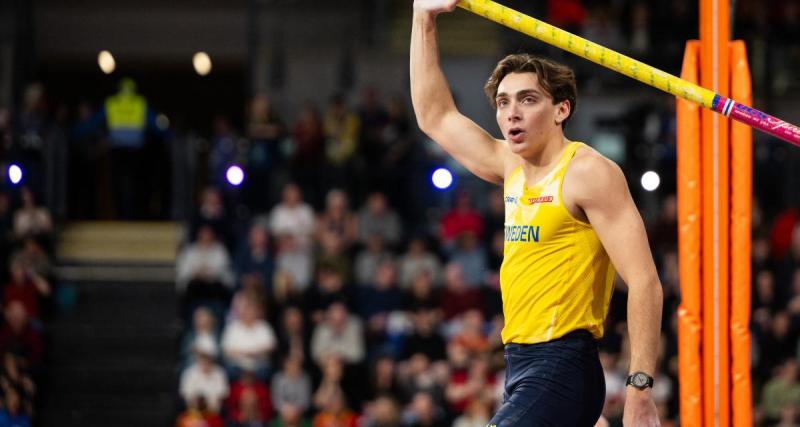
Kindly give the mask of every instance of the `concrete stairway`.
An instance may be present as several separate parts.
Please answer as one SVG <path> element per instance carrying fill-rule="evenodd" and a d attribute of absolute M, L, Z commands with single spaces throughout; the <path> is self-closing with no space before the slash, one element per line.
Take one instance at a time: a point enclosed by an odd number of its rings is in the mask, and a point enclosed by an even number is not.
<path fill-rule="evenodd" d="M 182 231 L 178 225 L 169 223 L 82 223 L 66 226 L 57 250 L 61 291 L 74 295 L 73 304 L 61 304 L 49 326 L 47 347 L 48 355 L 48 374 L 44 381 L 40 420 L 42 426 L 174 426 L 177 376 L 176 365 L 180 326 L 177 319 L 177 298 L 173 286 L 175 252 Z"/>

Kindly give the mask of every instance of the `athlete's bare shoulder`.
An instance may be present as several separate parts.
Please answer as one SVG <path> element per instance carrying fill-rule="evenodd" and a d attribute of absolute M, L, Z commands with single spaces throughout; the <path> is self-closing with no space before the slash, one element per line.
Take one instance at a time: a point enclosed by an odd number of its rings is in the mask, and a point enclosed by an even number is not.
<path fill-rule="evenodd" d="M 597 197 L 607 197 L 611 194 L 620 191 L 627 191 L 627 183 L 621 169 L 617 164 L 589 146 L 582 146 L 577 150 L 564 175 L 563 190 L 565 201 L 569 201 L 581 206 Z"/>

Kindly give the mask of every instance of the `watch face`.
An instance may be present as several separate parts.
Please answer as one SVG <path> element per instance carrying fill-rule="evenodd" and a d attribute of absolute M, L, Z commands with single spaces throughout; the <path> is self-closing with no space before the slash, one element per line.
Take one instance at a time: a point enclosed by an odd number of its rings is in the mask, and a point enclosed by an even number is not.
<path fill-rule="evenodd" d="M 641 374 L 637 374 L 633 376 L 632 380 L 632 384 L 637 387 L 643 387 L 647 385 L 648 381 L 647 377 L 645 375 Z"/>

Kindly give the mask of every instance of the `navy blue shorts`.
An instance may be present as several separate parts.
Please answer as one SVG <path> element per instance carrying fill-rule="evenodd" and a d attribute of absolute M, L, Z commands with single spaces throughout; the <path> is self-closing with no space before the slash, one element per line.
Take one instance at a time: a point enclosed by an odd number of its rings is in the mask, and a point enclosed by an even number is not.
<path fill-rule="evenodd" d="M 531 345 L 511 344 L 505 345 L 505 383 L 504 402 L 488 425 L 497 427 L 524 426 L 593 427 L 599 418 L 604 403 L 605 393 L 604 375 L 599 359 L 597 342 L 588 331 L 579 330 L 553 341 Z"/>

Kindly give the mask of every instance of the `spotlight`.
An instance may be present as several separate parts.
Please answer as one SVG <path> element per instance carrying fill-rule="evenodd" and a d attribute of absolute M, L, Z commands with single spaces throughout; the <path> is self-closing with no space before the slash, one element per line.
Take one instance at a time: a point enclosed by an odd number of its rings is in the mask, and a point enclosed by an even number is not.
<path fill-rule="evenodd" d="M 111 74 L 115 69 L 116 65 L 115 60 L 112 54 L 106 50 L 102 50 L 98 55 L 98 64 L 103 73 L 107 74 Z"/>
<path fill-rule="evenodd" d="M 641 184 L 643 188 L 647 191 L 654 191 L 659 187 L 660 183 L 660 176 L 656 172 L 652 171 L 647 171 L 642 175 L 641 180 Z"/>
<path fill-rule="evenodd" d="M 21 182 L 23 176 L 23 172 L 20 166 L 15 164 L 11 164 L 8 169 L 8 176 L 11 182 L 16 185 Z"/>
<path fill-rule="evenodd" d="M 211 71 L 212 67 L 212 63 L 209 55 L 205 52 L 200 51 L 196 53 L 193 57 L 193 65 L 195 70 L 200 76 L 204 76 L 208 75 Z"/>
<path fill-rule="evenodd" d="M 238 165 L 233 165 L 227 169 L 226 176 L 227 180 L 231 185 L 236 186 L 241 185 L 244 180 L 244 171 Z"/>
<path fill-rule="evenodd" d="M 433 185 L 437 188 L 441 190 L 445 190 L 450 187 L 453 181 L 453 177 L 451 172 L 445 168 L 437 168 L 433 173 L 431 178 Z"/>

